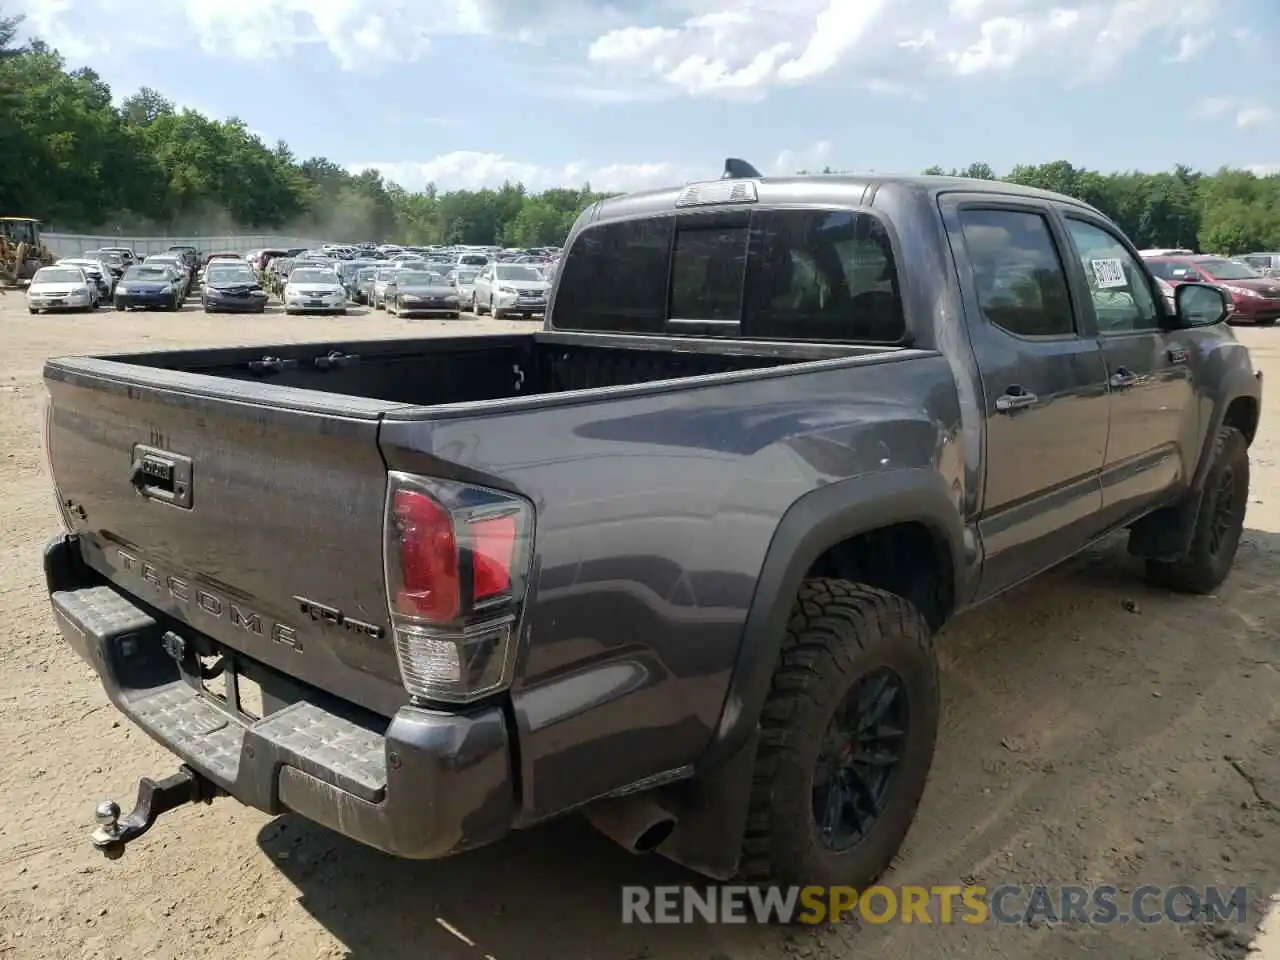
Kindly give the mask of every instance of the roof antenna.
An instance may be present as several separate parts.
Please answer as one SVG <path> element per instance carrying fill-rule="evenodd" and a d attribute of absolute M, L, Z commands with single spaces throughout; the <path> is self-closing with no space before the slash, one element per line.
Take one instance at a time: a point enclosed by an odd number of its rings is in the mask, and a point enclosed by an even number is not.
<path fill-rule="evenodd" d="M 724 168 L 721 179 L 741 179 L 762 178 L 762 174 L 746 161 L 736 158 L 726 158 Z"/>

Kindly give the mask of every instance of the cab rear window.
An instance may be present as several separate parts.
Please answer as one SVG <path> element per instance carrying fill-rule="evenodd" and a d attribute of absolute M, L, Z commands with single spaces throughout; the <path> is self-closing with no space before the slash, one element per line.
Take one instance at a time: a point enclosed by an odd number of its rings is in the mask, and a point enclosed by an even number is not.
<path fill-rule="evenodd" d="M 684 333 L 695 327 L 700 335 L 766 339 L 794 339 L 894 343 L 902 340 L 906 332 L 896 266 L 887 231 L 876 216 L 854 211 L 798 210 L 742 210 L 619 221 L 586 228 L 564 258 L 551 324 L 557 329 L 657 334 Z"/>

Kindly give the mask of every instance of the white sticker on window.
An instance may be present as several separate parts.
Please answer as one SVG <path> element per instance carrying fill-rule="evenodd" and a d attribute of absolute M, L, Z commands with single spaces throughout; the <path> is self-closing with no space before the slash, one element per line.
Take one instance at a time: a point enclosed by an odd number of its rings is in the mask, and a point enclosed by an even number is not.
<path fill-rule="evenodd" d="M 1124 272 L 1122 260 L 1115 258 L 1095 259 L 1091 261 L 1097 288 L 1105 289 L 1128 286 Z"/>

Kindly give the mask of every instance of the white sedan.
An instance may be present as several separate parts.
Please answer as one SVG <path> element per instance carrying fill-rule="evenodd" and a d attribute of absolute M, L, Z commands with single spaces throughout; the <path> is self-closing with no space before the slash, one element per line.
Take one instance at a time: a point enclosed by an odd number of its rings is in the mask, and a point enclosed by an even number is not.
<path fill-rule="evenodd" d="M 82 269 L 72 266 L 55 266 L 41 268 L 36 272 L 26 292 L 28 309 L 31 314 L 53 311 L 75 311 L 90 312 L 95 308 L 96 298 L 90 281 Z"/>
<path fill-rule="evenodd" d="M 286 314 L 309 313 L 330 313 L 345 314 L 348 303 L 347 292 L 336 272 L 325 268 L 302 267 L 293 269 L 284 288 L 283 295 Z"/>

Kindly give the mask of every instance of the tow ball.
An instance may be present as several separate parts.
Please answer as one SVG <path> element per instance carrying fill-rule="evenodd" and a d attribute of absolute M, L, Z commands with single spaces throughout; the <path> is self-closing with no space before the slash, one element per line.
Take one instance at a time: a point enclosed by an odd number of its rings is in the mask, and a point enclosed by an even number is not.
<path fill-rule="evenodd" d="M 120 806 L 114 801 L 108 800 L 98 804 L 95 816 L 98 825 L 91 835 L 91 843 L 110 860 L 117 860 L 123 856 L 127 844 L 146 833 L 162 814 L 189 803 L 210 803 L 220 792 L 215 784 L 183 764 L 176 773 L 160 781 L 144 778 L 139 781 L 136 802 L 133 810 L 121 818 Z"/>

